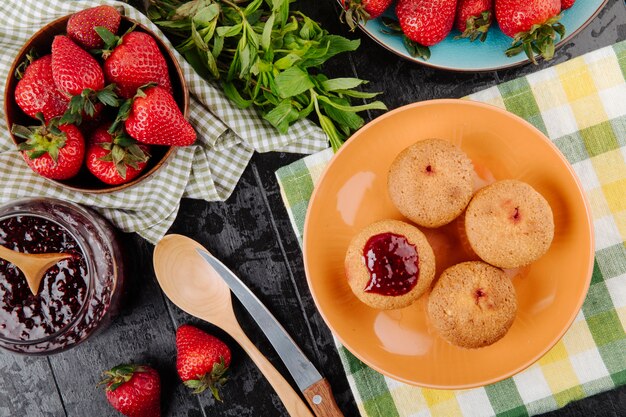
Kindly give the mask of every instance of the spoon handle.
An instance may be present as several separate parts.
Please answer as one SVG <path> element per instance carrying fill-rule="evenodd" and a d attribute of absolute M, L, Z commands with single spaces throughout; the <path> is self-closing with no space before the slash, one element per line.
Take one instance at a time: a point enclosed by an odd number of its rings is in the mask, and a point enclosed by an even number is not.
<path fill-rule="evenodd" d="M 228 330 L 230 334 L 240 345 L 247 353 L 268 381 L 280 398 L 291 417 L 314 417 L 309 409 L 304 402 L 292 387 L 250 340 L 239 326 Z"/>

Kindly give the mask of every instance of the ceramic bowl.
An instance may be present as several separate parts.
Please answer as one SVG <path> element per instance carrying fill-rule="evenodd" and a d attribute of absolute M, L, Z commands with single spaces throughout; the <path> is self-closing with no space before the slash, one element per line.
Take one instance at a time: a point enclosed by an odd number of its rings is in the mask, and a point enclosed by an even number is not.
<path fill-rule="evenodd" d="M 557 148 L 537 129 L 519 117 L 493 106 L 464 100 L 434 100 L 399 108 L 376 119 L 357 132 L 336 154 L 318 182 L 309 205 L 304 230 L 304 260 L 308 284 L 318 308 L 329 327 L 350 352 L 372 368 L 396 380 L 420 386 L 441 389 L 462 389 L 486 385 L 511 376 L 535 362 L 557 343 L 573 322 L 583 303 L 590 283 L 594 258 L 593 227 L 589 208 L 582 188 L 571 166 Z M 398 153 L 410 145 L 427 138 L 440 138 L 458 145 L 472 160 L 476 172 L 475 189 L 500 179 L 517 179 L 529 183 L 547 199 L 553 211 L 555 223 L 555 236 L 549 251 L 541 258 L 527 267 L 507 271 L 517 292 L 518 314 L 509 332 L 498 342 L 480 349 L 464 349 L 451 345 L 436 334 L 425 314 L 427 295 L 422 296 L 416 303 L 404 309 L 383 311 L 368 307 L 353 294 L 345 278 L 344 259 L 350 239 L 365 226 L 383 219 L 406 220 L 392 204 L 387 192 L 387 176 L 390 165 Z M 459 224 L 454 222 L 439 229 L 422 229 L 434 250 L 436 261 L 436 276 L 449 266 L 472 258 L 466 249 Z"/>
<path fill-rule="evenodd" d="M 482 43 L 478 41 L 472 42 L 466 39 L 453 39 L 461 33 L 455 30 L 444 40 L 431 48 L 431 58 L 427 61 L 411 56 L 404 45 L 402 35 L 389 33 L 382 21 L 382 17 L 369 21 L 360 27 L 364 32 L 381 46 L 395 54 L 411 61 L 434 68 L 464 72 L 492 71 L 522 65 L 530 62 L 523 53 L 513 57 L 506 57 L 504 51 L 511 46 L 512 39 L 503 34 L 496 23 L 491 27 L 486 41 Z M 563 11 L 561 22 L 566 26 L 566 34 L 564 39 L 558 42 L 557 47 L 564 45 L 580 31 L 586 27 L 608 2 L 608 0 L 578 0 L 570 9 Z M 397 19 L 393 7 L 383 15 L 389 18 Z"/>

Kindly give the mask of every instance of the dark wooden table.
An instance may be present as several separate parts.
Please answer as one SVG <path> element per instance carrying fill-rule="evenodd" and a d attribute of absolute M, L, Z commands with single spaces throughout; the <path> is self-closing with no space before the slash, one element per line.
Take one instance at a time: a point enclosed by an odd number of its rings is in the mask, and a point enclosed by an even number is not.
<path fill-rule="evenodd" d="M 156 367 L 161 374 L 163 386 L 162 400 L 165 416 L 207 417 L 212 416 L 281 416 L 286 414 L 279 399 L 248 357 L 235 343 L 214 326 L 193 319 L 166 300 L 155 281 L 152 268 L 152 246 L 135 235 L 125 235 L 132 264 L 122 313 L 107 330 L 77 348 L 49 357 L 27 357 L 0 352 L 0 417 L 38 417 L 42 416 L 101 417 L 118 415 L 107 403 L 102 390 L 96 387 L 101 371 L 123 362 L 146 362 Z M 271 153 L 255 156 L 240 181 L 234 194 L 224 203 L 184 200 L 171 232 L 185 234 L 201 242 L 236 272 L 271 310 L 318 368 L 330 381 L 339 404 L 346 416 L 359 416 L 329 330 L 317 312 L 306 284 L 301 253 L 281 200 L 274 173 L 277 168 L 299 159 L 300 155 Z M 623 0 L 611 0 L 598 17 L 571 42 L 561 48 L 553 62 L 535 67 L 530 65 L 503 71 L 478 74 L 460 74 L 433 70 L 401 60 L 378 46 L 361 32 L 350 34 L 339 23 L 335 0 L 301 0 L 295 6 L 322 23 L 332 32 L 363 39 L 358 53 L 334 58 L 324 69 L 332 76 L 356 76 L 370 80 L 371 91 L 384 91 L 383 101 L 391 108 L 426 99 L 463 96 L 557 63 L 626 38 L 626 10 Z M 197 396 L 191 394 L 181 383 L 175 371 L 175 329 L 182 323 L 192 323 L 223 338 L 233 349 L 233 363 L 230 381 L 223 389 L 224 403 L 217 403 L 207 393 Z M 618 389 L 576 402 L 547 415 L 554 417 L 626 416 L 626 386 Z M 250 337 L 284 375 L 289 375 L 266 339 L 240 306 L 236 305 L 238 317 Z M 378 115 L 366 114 L 368 120 Z"/>

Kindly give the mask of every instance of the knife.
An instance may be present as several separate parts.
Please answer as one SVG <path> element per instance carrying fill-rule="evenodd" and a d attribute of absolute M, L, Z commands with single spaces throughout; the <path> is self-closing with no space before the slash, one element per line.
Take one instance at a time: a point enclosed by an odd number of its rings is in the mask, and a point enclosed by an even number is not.
<path fill-rule="evenodd" d="M 338 417 L 343 416 L 335 401 L 328 381 L 324 378 L 307 358 L 279 322 L 256 296 L 242 281 L 219 260 L 209 253 L 200 249 L 195 249 L 202 257 L 221 277 L 227 284 L 233 293 L 247 310 L 257 323 L 281 358 L 302 393 L 317 417 Z"/>

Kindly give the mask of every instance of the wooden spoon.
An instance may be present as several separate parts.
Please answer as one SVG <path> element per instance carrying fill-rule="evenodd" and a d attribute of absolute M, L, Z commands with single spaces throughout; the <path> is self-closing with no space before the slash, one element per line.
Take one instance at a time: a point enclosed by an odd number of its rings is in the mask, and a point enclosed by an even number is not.
<path fill-rule="evenodd" d="M 25 277 L 32 294 L 35 295 L 39 292 L 40 284 L 44 276 L 48 269 L 61 260 L 71 257 L 73 255 L 66 253 L 54 253 L 32 254 L 23 253 L 12 250 L 0 245 L 0 257 L 16 266 L 21 270 Z"/>
<path fill-rule="evenodd" d="M 296 417 L 313 417 L 312 413 L 292 387 L 254 345 L 241 329 L 233 310 L 230 289 L 218 274 L 201 258 L 196 249 L 207 250 L 191 239 L 178 235 L 168 235 L 155 246 L 153 263 L 157 279 L 163 291 L 172 302 L 189 314 L 207 321 L 221 328 L 240 344 L 257 366 L 277 393 L 290 415 Z"/>

